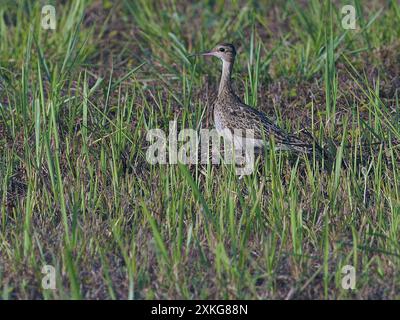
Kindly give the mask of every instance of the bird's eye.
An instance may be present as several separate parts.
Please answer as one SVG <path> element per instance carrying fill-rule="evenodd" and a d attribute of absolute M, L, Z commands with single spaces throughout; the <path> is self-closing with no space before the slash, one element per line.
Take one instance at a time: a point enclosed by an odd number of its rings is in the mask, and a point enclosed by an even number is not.
<path fill-rule="evenodd" d="M 222 47 L 220 48 L 219 49 L 220 52 L 224 52 L 226 50 Z"/>

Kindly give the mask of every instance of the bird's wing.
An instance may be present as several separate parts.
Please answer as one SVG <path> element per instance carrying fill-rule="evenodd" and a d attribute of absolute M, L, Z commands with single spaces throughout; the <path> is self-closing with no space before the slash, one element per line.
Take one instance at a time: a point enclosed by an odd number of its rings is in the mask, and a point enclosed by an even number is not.
<path fill-rule="evenodd" d="M 226 116 L 229 129 L 233 130 L 237 129 L 246 130 L 253 130 L 255 140 L 256 139 L 268 140 L 272 134 L 277 144 L 286 146 L 290 148 L 302 152 L 309 152 L 310 148 L 312 151 L 312 144 L 301 139 L 293 135 L 287 133 L 276 125 L 270 120 L 269 120 L 265 114 L 243 103 L 235 104 L 235 107 L 226 106 Z"/>

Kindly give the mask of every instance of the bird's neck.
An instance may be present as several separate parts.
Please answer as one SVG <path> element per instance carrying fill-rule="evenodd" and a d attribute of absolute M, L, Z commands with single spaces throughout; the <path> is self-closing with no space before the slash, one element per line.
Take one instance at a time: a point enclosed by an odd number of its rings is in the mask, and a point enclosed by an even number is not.
<path fill-rule="evenodd" d="M 222 59 L 223 63 L 221 78 L 219 87 L 218 96 L 220 96 L 227 93 L 233 93 L 233 91 L 231 85 L 231 75 L 233 66 L 233 62 L 228 62 Z"/>

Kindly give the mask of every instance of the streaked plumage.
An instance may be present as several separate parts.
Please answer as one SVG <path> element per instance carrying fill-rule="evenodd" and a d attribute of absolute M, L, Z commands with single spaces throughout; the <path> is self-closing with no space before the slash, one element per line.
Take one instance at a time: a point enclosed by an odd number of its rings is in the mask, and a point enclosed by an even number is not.
<path fill-rule="evenodd" d="M 218 97 L 214 106 L 214 119 L 217 131 L 222 134 L 227 129 L 234 134 L 235 130 L 243 131 L 249 129 L 253 130 L 255 140 L 252 141 L 257 149 L 266 145 L 264 143 L 269 141 L 271 135 L 273 135 L 277 148 L 308 154 L 312 153 L 313 147 L 313 143 L 305 141 L 296 136 L 287 133 L 272 122 L 268 118 L 265 114 L 243 103 L 233 90 L 231 84 L 231 75 L 235 57 L 236 51 L 233 45 L 228 43 L 224 43 L 217 46 L 211 51 L 201 55 L 211 56 L 215 56 L 221 59 L 223 63 L 222 73 L 219 88 Z M 318 145 L 317 150 L 322 151 Z"/>

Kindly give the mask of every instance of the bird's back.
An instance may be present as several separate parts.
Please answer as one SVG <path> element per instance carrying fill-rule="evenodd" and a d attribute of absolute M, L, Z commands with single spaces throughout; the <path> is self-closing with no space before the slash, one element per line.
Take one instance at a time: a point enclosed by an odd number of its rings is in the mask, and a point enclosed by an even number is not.
<path fill-rule="evenodd" d="M 269 142 L 271 135 L 274 138 L 276 145 L 279 149 L 284 149 L 291 150 L 303 153 L 311 153 L 313 148 L 312 143 L 304 141 L 293 135 L 287 133 L 276 125 L 263 113 L 243 103 L 235 94 L 227 93 L 219 96 L 214 107 L 214 115 L 216 127 L 218 131 L 229 129 L 232 133 L 239 132 L 244 135 L 246 134 L 246 130 L 250 130 L 254 136 L 254 139 L 263 141 L 262 145 Z"/>

